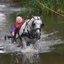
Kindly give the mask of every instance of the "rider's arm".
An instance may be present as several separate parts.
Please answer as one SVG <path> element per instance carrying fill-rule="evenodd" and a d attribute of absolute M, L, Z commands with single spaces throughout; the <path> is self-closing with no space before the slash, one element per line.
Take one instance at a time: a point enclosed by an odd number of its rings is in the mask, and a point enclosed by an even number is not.
<path fill-rule="evenodd" d="M 15 32 L 15 27 L 14 27 L 12 32 L 12 36 L 14 36 Z"/>
<path fill-rule="evenodd" d="M 15 32 L 15 27 L 13 27 L 13 31 L 11 32 Z"/>
<path fill-rule="evenodd" d="M 15 32 L 12 32 L 12 36 L 14 36 Z"/>

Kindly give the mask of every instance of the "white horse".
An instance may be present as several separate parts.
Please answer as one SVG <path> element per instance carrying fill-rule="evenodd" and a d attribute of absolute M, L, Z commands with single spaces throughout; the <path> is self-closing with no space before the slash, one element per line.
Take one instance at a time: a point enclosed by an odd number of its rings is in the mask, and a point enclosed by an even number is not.
<path fill-rule="evenodd" d="M 33 16 L 33 17 L 30 21 L 29 19 L 22 25 L 20 30 L 19 35 L 23 35 L 22 34 L 24 35 L 19 37 L 22 39 L 22 43 L 24 47 L 26 44 L 28 45 L 32 43 L 34 44 L 39 38 L 40 40 L 41 32 L 42 27 L 44 27 L 44 24 L 42 24 L 42 19 L 41 21 L 42 17 L 40 16 L 41 17 L 37 16 Z"/>

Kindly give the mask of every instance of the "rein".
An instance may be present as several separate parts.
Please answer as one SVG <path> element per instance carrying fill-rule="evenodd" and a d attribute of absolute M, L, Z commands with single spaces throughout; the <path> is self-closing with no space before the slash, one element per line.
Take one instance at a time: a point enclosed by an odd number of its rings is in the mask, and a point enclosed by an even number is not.
<path fill-rule="evenodd" d="M 23 32 L 25 33 L 22 33 L 21 37 L 24 37 L 25 36 L 29 38 L 29 39 L 33 39 L 36 38 L 35 35 L 33 35 L 28 32 L 29 33 Z"/>

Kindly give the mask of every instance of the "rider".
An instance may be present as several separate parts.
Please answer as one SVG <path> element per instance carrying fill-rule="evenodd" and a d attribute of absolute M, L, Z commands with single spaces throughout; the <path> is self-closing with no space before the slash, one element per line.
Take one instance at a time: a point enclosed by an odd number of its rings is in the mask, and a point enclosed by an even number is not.
<path fill-rule="evenodd" d="M 20 25 L 22 21 L 22 17 L 18 16 L 16 19 L 17 24 L 14 25 L 13 29 L 12 34 L 5 35 L 5 39 L 6 41 L 7 37 L 13 39 L 15 37 L 15 33 L 18 32 L 20 30 L 18 29 L 18 31 L 16 31 L 18 27 L 19 28 Z"/>
<path fill-rule="evenodd" d="M 14 25 L 12 33 L 12 36 L 15 36 L 16 27 L 20 27 L 19 26 L 22 21 L 22 17 L 18 16 L 16 19 L 17 24 Z"/>

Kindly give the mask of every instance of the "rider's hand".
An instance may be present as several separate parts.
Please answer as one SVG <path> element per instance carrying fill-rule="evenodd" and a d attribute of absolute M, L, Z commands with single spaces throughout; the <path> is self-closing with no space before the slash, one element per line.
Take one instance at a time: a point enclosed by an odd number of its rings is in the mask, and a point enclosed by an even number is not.
<path fill-rule="evenodd" d="M 14 33 L 16 32 L 12 32 L 12 36 L 14 36 Z"/>

